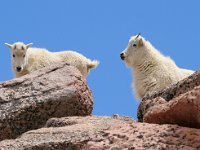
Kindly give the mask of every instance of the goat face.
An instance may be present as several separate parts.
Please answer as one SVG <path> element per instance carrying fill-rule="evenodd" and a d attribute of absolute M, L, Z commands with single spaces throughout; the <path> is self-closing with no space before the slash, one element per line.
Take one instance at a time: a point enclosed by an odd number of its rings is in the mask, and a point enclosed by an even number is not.
<path fill-rule="evenodd" d="M 121 59 L 126 62 L 126 63 L 128 66 L 132 66 L 132 65 L 137 58 L 139 53 L 141 53 L 141 47 L 142 47 L 144 43 L 143 44 L 143 39 L 140 35 L 136 35 L 136 36 L 131 37 L 128 44 L 127 48 L 123 51 L 122 52 L 120 55 Z"/>
<path fill-rule="evenodd" d="M 14 71 L 17 72 L 22 72 L 26 65 L 28 60 L 27 59 L 26 52 L 27 54 L 27 50 L 31 45 L 32 47 L 32 43 L 25 45 L 24 43 L 18 42 L 16 43 L 13 44 L 13 45 L 6 43 L 5 44 L 11 49 L 12 65 Z"/>

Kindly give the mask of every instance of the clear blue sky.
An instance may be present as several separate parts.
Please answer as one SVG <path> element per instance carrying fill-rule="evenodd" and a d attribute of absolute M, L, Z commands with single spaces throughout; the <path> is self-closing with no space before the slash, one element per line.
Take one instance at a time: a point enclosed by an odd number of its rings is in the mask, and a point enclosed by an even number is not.
<path fill-rule="evenodd" d="M 139 32 L 164 54 L 169 56 L 174 59 L 178 66 L 185 68 L 196 70 L 200 68 L 200 48 L 198 44 L 200 41 L 200 1 L 162 0 L 147 1 L 141 0 L 128 0 L 124 1 L 110 0 L 57 0 L 2 0 L 0 3 L 0 56 L 1 56 L 0 63 L 1 72 L 0 77 L 0 81 L 11 80 L 13 76 L 11 68 L 10 53 L 9 49 L 4 44 L 5 42 L 12 43 L 17 41 L 21 41 L 26 43 L 33 42 L 35 47 L 41 47 L 49 49 L 51 51 L 58 51 L 70 49 L 77 51 L 92 59 L 98 59 L 101 63 L 97 69 L 93 70 L 87 79 L 94 96 L 94 115 L 107 115 L 118 114 L 130 116 L 136 119 L 138 103 L 135 99 L 131 87 L 131 83 L 132 79 L 131 72 L 120 59 L 119 55 L 126 46 L 131 35 Z"/>

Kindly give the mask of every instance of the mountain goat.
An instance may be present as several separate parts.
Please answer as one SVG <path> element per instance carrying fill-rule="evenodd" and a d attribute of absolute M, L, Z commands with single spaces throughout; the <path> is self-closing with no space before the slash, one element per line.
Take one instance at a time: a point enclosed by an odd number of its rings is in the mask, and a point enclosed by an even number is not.
<path fill-rule="evenodd" d="M 121 59 L 124 60 L 127 65 L 128 66 L 134 70 L 133 75 L 135 79 L 131 86 L 135 88 L 136 95 L 140 100 L 146 93 L 150 93 L 154 91 L 158 91 L 163 89 L 167 87 L 172 84 L 176 83 L 181 80 L 185 78 L 193 73 L 193 71 L 184 69 L 178 67 L 173 60 L 168 57 L 166 57 L 163 55 L 156 49 L 152 46 L 150 42 L 146 41 L 140 34 L 133 36 L 132 36 L 129 41 L 127 48 L 120 54 Z"/>
<path fill-rule="evenodd" d="M 81 54 L 78 53 L 74 51 L 51 52 L 45 49 L 37 48 L 29 48 L 33 45 L 32 43 L 26 44 L 25 44 L 21 42 L 17 42 L 13 44 L 4 43 L 11 49 L 12 64 L 12 68 L 15 75 L 15 77 L 20 77 L 24 75 L 28 74 L 43 67 L 53 64 L 60 61 L 64 61 L 77 68 L 81 73 L 84 77 L 87 77 L 91 69 L 95 68 L 100 63 L 96 60 L 92 61 Z"/>

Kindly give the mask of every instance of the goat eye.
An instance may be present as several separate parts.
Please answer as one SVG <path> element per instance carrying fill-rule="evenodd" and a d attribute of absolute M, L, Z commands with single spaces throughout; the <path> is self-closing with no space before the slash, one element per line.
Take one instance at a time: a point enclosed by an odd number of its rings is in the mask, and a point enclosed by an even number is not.
<path fill-rule="evenodd" d="M 12 56 L 15 57 L 15 55 Z"/>
<path fill-rule="evenodd" d="M 134 44 L 133 43 L 133 47 L 136 47 L 138 45 Z"/>
<path fill-rule="evenodd" d="M 25 55 L 22 56 L 25 57 Z"/>

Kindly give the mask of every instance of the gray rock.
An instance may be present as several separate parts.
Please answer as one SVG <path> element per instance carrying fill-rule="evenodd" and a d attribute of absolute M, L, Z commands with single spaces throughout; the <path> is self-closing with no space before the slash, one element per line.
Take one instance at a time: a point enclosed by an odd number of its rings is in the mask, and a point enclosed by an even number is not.
<path fill-rule="evenodd" d="M 91 115 L 93 107 L 93 102 L 91 92 L 88 87 L 85 79 L 81 75 L 79 71 L 74 67 L 62 62 L 36 71 L 28 75 L 8 81 L 4 82 L 0 84 L 0 140 L 11 138 L 15 138 L 25 132 L 29 130 L 36 129 L 44 126 L 46 122 L 49 118 L 55 117 L 72 116 L 82 116 Z"/>
<path fill-rule="evenodd" d="M 87 150 L 112 150 L 117 149 L 121 150 L 128 149 L 126 150 L 137 149 L 135 150 L 144 149 L 151 149 L 149 150 L 158 149 L 200 149 L 200 130 L 197 129 L 181 127 L 176 125 L 162 125 L 143 123 L 139 123 L 135 121 L 128 117 L 115 116 L 111 117 L 104 116 L 88 116 L 86 117 L 73 117 L 53 118 L 47 121 L 45 127 L 35 130 L 29 131 L 23 134 L 15 140 L 5 140 L 0 142 L 0 149 L 13 150 L 15 149 L 20 150 Z"/>
<path fill-rule="evenodd" d="M 200 114 L 199 110 L 200 102 L 200 71 L 196 71 L 196 72 L 187 78 L 165 89 L 146 96 L 143 98 L 139 106 L 138 111 L 138 120 L 141 122 L 153 123 L 162 124 L 177 124 L 183 126 L 198 128 L 200 128 L 200 119 L 199 121 Z"/>

